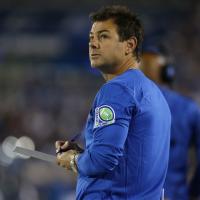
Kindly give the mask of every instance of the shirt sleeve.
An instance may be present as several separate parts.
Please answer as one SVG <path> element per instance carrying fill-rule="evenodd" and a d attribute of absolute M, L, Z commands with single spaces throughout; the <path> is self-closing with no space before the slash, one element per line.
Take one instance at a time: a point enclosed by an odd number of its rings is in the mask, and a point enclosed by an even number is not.
<path fill-rule="evenodd" d="M 91 176 L 95 177 L 109 172 L 115 169 L 115 168 L 119 163 L 120 158 L 123 156 L 123 152 L 124 146 L 128 133 L 130 121 L 132 116 L 133 110 L 134 105 L 132 101 L 131 95 L 127 88 L 119 84 L 113 83 L 107 83 L 102 87 L 95 100 L 95 107 L 93 112 L 94 116 L 93 137 L 93 141 L 78 158 L 77 163 L 79 173 L 85 176 Z"/>

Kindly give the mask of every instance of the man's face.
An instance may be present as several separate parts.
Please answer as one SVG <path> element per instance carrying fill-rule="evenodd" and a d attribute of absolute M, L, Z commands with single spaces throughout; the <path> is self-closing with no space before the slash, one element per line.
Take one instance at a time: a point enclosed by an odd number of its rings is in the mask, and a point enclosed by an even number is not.
<path fill-rule="evenodd" d="M 114 72 L 115 69 L 121 65 L 124 60 L 125 56 L 125 42 L 120 42 L 119 36 L 117 32 L 117 25 L 113 22 L 114 21 L 109 19 L 109 20 L 98 22 L 93 23 L 90 33 L 89 50 L 89 54 L 91 65 L 92 67 L 97 68 L 106 73 L 110 73 Z"/>
<path fill-rule="evenodd" d="M 150 53 L 144 53 L 142 54 L 141 65 L 141 69 L 144 73 L 147 76 L 154 81 L 158 82 L 158 83 L 160 82 L 160 78 L 161 68 L 164 64 L 165 63 L 165 59 L 161 56 L 156 54 Z"/>

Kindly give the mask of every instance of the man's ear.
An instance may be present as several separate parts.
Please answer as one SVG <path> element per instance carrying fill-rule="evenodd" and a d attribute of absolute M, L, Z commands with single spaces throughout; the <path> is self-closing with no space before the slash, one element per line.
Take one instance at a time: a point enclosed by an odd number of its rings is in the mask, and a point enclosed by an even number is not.
<path fill-rule="evenodd" d="M 133 36 L 134 37 L 132 37 L 127 40 L 126 41 L 126 53 L 125 51 L 126 55 L 127 55 L 131 53 L 132 55 L 132 53 L 136 47 L 137 45 L 137 38 Z"/>

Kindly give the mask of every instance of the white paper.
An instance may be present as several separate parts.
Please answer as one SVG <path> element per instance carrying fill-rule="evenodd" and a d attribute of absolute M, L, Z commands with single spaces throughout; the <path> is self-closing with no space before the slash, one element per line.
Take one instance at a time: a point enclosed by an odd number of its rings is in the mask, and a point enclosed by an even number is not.
<path fill-rule="evenodd" d="M 45 161 L 56 163 L 56 156 L 55 156 L 41 152 L 39 151 L 27 149 L 22 147 L 16 146 L 16 147 L 13 151 L 20 154 L 32 157 Z"/>

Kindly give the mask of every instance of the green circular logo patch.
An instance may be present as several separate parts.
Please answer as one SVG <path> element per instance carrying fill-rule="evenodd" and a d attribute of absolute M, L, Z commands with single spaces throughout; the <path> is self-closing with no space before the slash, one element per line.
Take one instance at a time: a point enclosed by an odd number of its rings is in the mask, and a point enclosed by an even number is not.
<path fill-rule="evenodd" d="M 99 111 L 99 115 L 101 119 L 101 120 L 106 121 L 110 121 L 114 119 L 114 113 L 112 109 L 113 108 L 102 106 L 104 107 L 101 107 Z"/>

